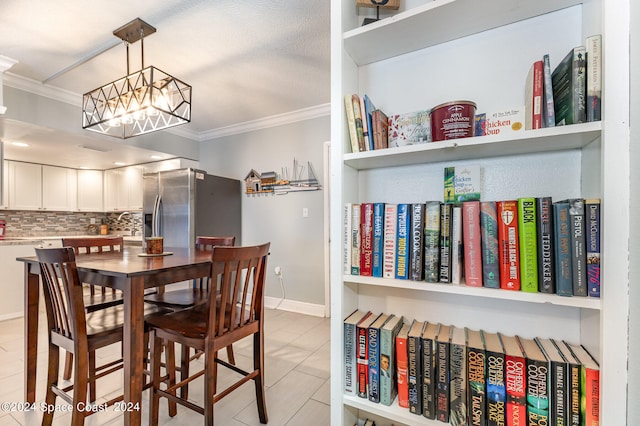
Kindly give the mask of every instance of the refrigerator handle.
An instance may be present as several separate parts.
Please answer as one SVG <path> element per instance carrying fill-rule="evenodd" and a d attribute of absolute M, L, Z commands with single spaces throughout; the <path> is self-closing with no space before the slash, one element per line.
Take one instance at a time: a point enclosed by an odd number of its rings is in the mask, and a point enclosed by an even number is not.
<path fill-rule="evenodd" d="M 160 221 L 159 211 L 161 199 L 160 195 L 156 195 L 155 201 L 154 204 L 152 220 L 152 236 L 156 237 L 159 236 L 159 219 Z"/>

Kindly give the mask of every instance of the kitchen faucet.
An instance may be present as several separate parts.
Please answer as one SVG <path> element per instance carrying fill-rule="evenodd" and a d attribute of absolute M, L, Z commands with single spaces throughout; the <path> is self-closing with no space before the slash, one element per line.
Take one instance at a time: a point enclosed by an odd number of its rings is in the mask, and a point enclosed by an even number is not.
<path fill-rule="evenodd" d="M 122 212 L 118 217 L 117 220 L 120 221 L 124 215 L 130 215 L 131 213 L 127 211 Z"/>

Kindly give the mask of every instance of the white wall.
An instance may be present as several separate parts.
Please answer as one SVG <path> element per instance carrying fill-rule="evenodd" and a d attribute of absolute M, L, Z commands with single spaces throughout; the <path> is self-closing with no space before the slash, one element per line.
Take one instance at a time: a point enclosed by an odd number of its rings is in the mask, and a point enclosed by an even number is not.
<path fill-rule="evenodd" d="M 297 192 L 284 195 L 243 195 L 242 214 L 242 243 L 246 245 L 270 241 L 271 246 L 266 287 L 267 299 L 282 297 L 281 285 L 274 273 L 274 266 L 281 266 L 285 296 L 281 308 L 321 315 L 325 304 L 324 283 L 323 191 L 328 189 L 323 187 L 320 191 Z M 323 164 L 323 143 L 329 140 L 331 119 L 327 116 L 290 124 L 215 139 L 201 143 L 199 159 L 201 168 L 209 173 L 243 180 L 252 168 L 260 172 L 273 171 L 280 174 L 283 167 L 288 167 L 291 171 L 294 157 L 301 163 L 311 162 L 318 181 L 322 184 L 324 175 Z M 304 218 L 302 214 L 303 207 L 308 209 L 308 217 Z"/>

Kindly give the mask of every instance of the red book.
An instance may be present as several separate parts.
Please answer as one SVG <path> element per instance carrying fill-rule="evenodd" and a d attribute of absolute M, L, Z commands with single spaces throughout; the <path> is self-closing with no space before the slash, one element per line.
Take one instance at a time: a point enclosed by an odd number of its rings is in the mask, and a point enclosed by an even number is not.
<path fill-rule="evenodd" d="M 373 220 L 374 212 L 373 203 L 361 203 L 361 241 L 360 276 L 372 276 L 373 248 Z"/>
<path fill-rule="evenodd" d="M 542 123 L 543 87 L 543 61 L 541 60 L 533 63 L 528 74 L 526 82 L 525 99 L 526 103 L 525 108 L 525 129 L 538 129 L 543 127 Z"/>
<path fill-rule="evenodd" d="M 526 379 L 526 359 L 523 351 L 515 336 L 506 336 L 498 333 L 503 345 L 505 356 L 505 376 L 506 398 L 506 426 L 527 426 L 527 420 Z"/>
<path fill-rule="evenodd" d="M 468 201 L 462 203 L 462 215 L 464 254 L 464 263 L 465 283 L 469 286 L 476 286 L 481 287 L 483 282 L 482 269 L 481 244 L 480 223 L 480 212 L 479 201 Z"/>
<path fill-rule="evenodd" d="M 583 407 L 581 424 L 585 426 L 599 426 L 600 389 L 599 370 L 599 365 L 587 350 L 581 345 L 567 344 L 574 356 L 580 363 L 582 384 L 581 395 Z"/>
<path fill-rule="evenodd" d="M 356 392 L 359 397 L 368 398 L 368 329 L 378 316 L 368 313 L 370 314 L 366 316 L 356 325 L 357 345 L 357 373 L 358 375 L 357 388 Z"/>
<path fill-rule="evenodd" d="M 521 283 L 520 276 L 520 269 L 518 231 L 518 209 L 517 200 L 497 201 L 498 227 L 499 258 L 500 264 L 500 287 L 503 289 L 516 290 L 520 290 Z"/>
<path fill-rule="evenodd" d="M 398 404 L 400 407 L 409 408 L 408 374 L 408 360 L 407 341 L 409 326 L 408 324 L 404 324 L 396 337 L 396 360 L 397 378 L 398 400 Z"/>

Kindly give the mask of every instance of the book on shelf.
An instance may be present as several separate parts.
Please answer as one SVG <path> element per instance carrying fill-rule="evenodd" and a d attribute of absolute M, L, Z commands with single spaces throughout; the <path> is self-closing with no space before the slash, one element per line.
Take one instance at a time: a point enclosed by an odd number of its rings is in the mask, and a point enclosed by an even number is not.
<path fill-rule="evenodd" d="M 526 384 L 527 377 L 526 372 L 526 360 L 522 349 L 518 341 L 515 336 L 509 336 L 498 333 L 504 349 L 505 357 L 505 378 L 506 400 L 506 424 L 511 425 L 518 424 L 522 425 L 526 424 L 527 413 Z"/>
<path fill-rule="evenodd" d="M 462 203 L 462 221 L 464 249 L 463 248 L 465 284 L 469 286 L 481 287 L 483 283 L 482 254 L 481 247 L 480 212 L 480 201 L 467 201 Z"/>
<path fill-rule="evenodd" d="M 426 110 L 403 114 L 388 115 L 388 147 L 398 147 L 431 142 L 431 136 L 430 113 L 427 109 Z"/>
<path fill-rule="evenodd" d="M 424 417 L 431 419 L 435 419 L 436 414 L 435 410 L 436 362 L 436 340 L 438 329 L 438 323 L 428 322 L 424 329 L 422 336 L 422 412 Z"/>
<path fill-rule="evenodd" d="M 439 282 L 444 283 L 451 283 L 451 230 L 452 204 L 444 203 L 440 205 L 440 254 L 439 277 Z"/>
<path fill-rule="evenodd" d="M 375 147 L 375 138 L 373 126 L 373 120 L 372 113 L 376 108 L 367 94 L 363 94 L 365 95 L 362 97 L 365 109 L 365 113 L 364 117 L 366 117 L 366 127 L 368 132 L 369 140 L 369 149 L 374 151 Z"/>
<path fill-rule="evenodd" d="M 585 97 L 586 85 L 585 72 L 586 74 L 586 51 L 584 46 L 578 46 L 571 50 L 556 67 L 552 73 L 552 79 L 555 115 L 556 119 L 556 125 L 566 125 L 586 122 L 586 101 Z"/>
<path fill-rule="evenodd" d="M 408 372 L 408 359 L 407 340 L 409 325 L 405 323 L 401 327 L 395 341 L 396 349 L 396 367 L 397 381 L 398 403 L 399 407 L 409 408 Z"/>
<path fill-rule="evenodd" d="M 531 197 L 518 198 L 518 232 L 520 264 L 521 286 L 521 290 L 527 292 L 538 292 L 538 276 L 537 253 L 536 214 L 536 208 L 535 199 Z"/>
<path fill-rule="evenodd" d="M 486 357 L 486 410 L 487 426 L 506 426 L 506 394 L 505 371 L 505 355 L 500 338 L 497 333 L 494 333 L 482 331 L 482 336 L 484 341 Z"/>
<path fill-rule="evenodd" d="M 527 376 L 526 380 L 527 420 L 527 425 L 535 426 L 550 425 L 549 414 L 550 401 L 549 398 L 549 373 L 550 371 L 549 362 L 540 348 L 533 339 L 525 338 L 518 336 L 518 339 L 523 349 L 526 359 L 526 368 Z"/>
<path fill-rule="evenodd" d="M 344 99 L 345 101 L 345 108 L 347 120 L 347 125 L 349 132 L 351 147 L 351 152 L 356 153 L 360 151 L 359 146 L 358 137 L 355 120 L 355 116 L 353 108 L 353 102 L 352 95 L 345 95 Z"/>
<path fill-rule="evenodd" d="M 553 204 L 554 218 L 554 230 L 555 270 L 556 294 L 563 296 L 573 296 L 572 270 L 571 249 L 571 225 L 569 211 L 570 207 L 568 202 L 556 202 Z"/>
<path fill-rule="evenodd" d="M 489 112 L 480 114 L 476 114 L 475 119 L 476 128 L 473 136 L 498 135 L 510 134 L 523 131 L 525 127 L 525 106 L 520 107 L 511 108 L 504 110 Z"/>
<path fill-rule="evenodd" d="M 360 275 L 360 268 L 361 232 L 361 208 L 360 204 L 353 203 L 351 206 L 351 223 L 352 227 L 351 236 L 351 275 Z"/>
<path fill-rule="evenodd" d="M 542 118 L 542 110 L 544 71 L 543 60 L 538 60 L 532 64 L 526 78 L 525 89 L 525 130 L 538 129 L 543 127 Z"/>
<path fill-rule="evenodd" d="M 396 262 L 397 213 L 397 204 L 385 204 L 384 223 L 383 257 L 383 277 L 388 278 L 395 278 Z"/>
<path fill-rule="evenodd" d="M 451 230 L 451 284 L 461 284 L 462 280 L 463 266 L 463 249 L 462 226 L 462 207 L 455 205 L 452 207 Z"/>
<path fill-rule="evenodd" d="M 534 339 L 542 351 L 549 362 L 549 425 L 568 425 L 568 411 L 567 411 L 569 391 L 569 383 L 568 366 L 567 361 L 563 358 L 558 349 L 554 344 L 551 339 L 536 337 Z"/>
<path fill-rule="evenodd" d="M 444 167 L 444 202 L 457 204 L 466 201 L 480 201 L 482 180 L 482 168 L 478 165 L 466 165 L 468 166 L 448 167 Z"/>
<path fill-rule="evenodd" d="M 373 230 L 372 253 L 372 276 L 377 277 L 382 277 L 383 271 L 384 223 L 385 205 L 384 203 L 373 203 Z"/>
<path fill-rule="evenodd" d="M 568 384 L 567 405 L 567 416 L 568 420 L 566 425 L 571 426 L 581 426 L 581 365 L 564 341 L 552 339 L 553 343 L 558 350 L 567 365 L 568 375 L 567 380 Z"/>
<path fill-rule="evenodd" d="M 373 150 L 373 144 L 370 138 L 367 115 L 364 96 L 359 98 L 360 104 L 360 112 L 362 120 L 363 126 L 364 143 L 367 150 Z"/>
<path fill-rule="evenodd" d="M 586 113 L 588 122 L 597 121 L 601 121 L 601 107 L 602 85 L 602 38 L 600 34 L 596 34 L 586 38 L 585 44 L 587 65 L 586 66 Z"/>
<path fill-rule="evenodd" d="M 373 203 L 361 203 L 360 224 L 360 236 L 361 240 L 360 247 L 360 275 L 365 276 L 372 276 L 373 246 Z"/>
<path fill-rule="evenodd" d="M 482 264 L 482 286 L 489 288 L 500 288 L 500 265 L 498 235 L 498 225 L 497 206 L 494 201 L 484 201 L 480 203 L 480 228 L 481 242 Z"/>
<path fill-rule="evenodd" d="M 536 200 L 536 224 L 537 246 L 538 276 L 538 292 L 555 294 L 555 274 L 554 219 L 552 197 L 539 197 L 534 200 Z"/>
<path fill-rule="evenodd" d="M 410 204 L 397 204 L 397 225 L 396 248 L 396 266 L 395 279 L 408 279 L 409 273 L 409 246 L 410 210 Z"/>
<path fill-rule="evenodd" d="M 543 109 L 542 107 L 543 115 L 543 127 L 555 127 L 555 115 L 553 95 L 552 76 L 551 78 L 550 59 L 549 54 L 545 54 L 543 57 Z"/>
<path fill-rule="evenodd" d="M 389 314 L 381 313 L 369 327 L 368 330 L 367 344 L 368 374 L 368 399 L 373 402 L 378 403 L 380 400 L 380 330 L 389 318 Z"/>
<path fill-rule="evenodd" d="M 408 365 L 408 382 L 409 404 L 409 409 L 411 413 L 421 415 L 422 413 L 422 360 L 421 338 L 426 323 L 422 321 L 413 320 L 408 332 L 407 341 Z"/>
<path fill-rule="evenodd" d="M 449 367 L 450 355 L 450 334 L 451 328 L 449 325 L 439 324 L 436 342 L 436 392 L 435 390 L 436 419 L 443 422 L 449 422 L 450 414 L 450 397 L 449 388 L 450 382 L 449 377 L 450 365 Z"/>
<path fill-rule="evenodd" d="M 592 297 L 600 297 L 600 228 L 601 224 L 600 217 L 600 199 L 585 199 L 586 225 L 586 246 L 587 268 L 587 275 L 588 295 Z"/>
<path fill-rule="evenodd" d="M 357 371 L 358 369 L 356 351 L 357 343 L 358 342 L 356 328 L 357 324 L 366 316 L 371 315 L 371 312 L 365 312 L 361 310 L 356 310 L 345 319 L 343 324 L 344 342 L 344 392 L 348 395 L 356 395 L 358 376 Z"/>
<path fill-rule="evenodd" d="M 466 336 L 464 328 L 453 326 L 451 331 L 450 348 L 450 423 L 455 426 L 467 426 L 467 370 L 466 372 L 467 355 Z"/>
<path fill-rule="evenodd" d="M 427 201 L 425 211 L 425 221 L 424 240 L 425 246 L 423 255 L 424 257 L 424 278 L 426 282 L 435 283 L 439 282 L 440 248 L 440 207 L 441 203 L 438 201 Z"/>
<path fill-rule="evenodd" d="M 382 110 L 377 109 L 372 112 L 372 117 L 374 140 L 374 149 L 385 149 L 389 147 L 388 139 L 388 135 L 389 121 L 387 116 Z"/>
<path fill-rule="evenodd" d="M 579 198 L 563 200 L 569 204 L 570 232 L 570 246 L 572 273 L 573 296 L 588 296 L 587 285 L 586 247 L 585 230 L 585 220 L 584 199 Z"/>
<path fill-rule="evenodd" d="M 500 281 L 500 288 L 510 290 L 520 290 L 521 283 L 520 276 L 519 242 L 518 239 L 518 213 L 517 200 L 505 200 L 497 202 L 498 234 L 499 257 L 500 267 L 499 271 Z"/>
<path fill-rule="evenodd" d="M 355 123 L 357 137 L 359 149 L 359 152 L 363 152 L 369 150 L 367 145 L 365 143 L 364 134 L 363 119 L 361 114 L 360 99 L 357 94 L 352 94 L 352 100 Z"/>
<path fill-rule="evenodd" d="M 345 203 L 343 210 L 343 242 L 342 240 L 343 248 L 343 272 L 346 276 L 351 274 L 351 253 L 352 247 L 351 242 L 352 222 L 351 203 Z"/>
<path fill-rule="evenodd" d="M 376 320 L 379 315 L 373 314 L 364 318 L 356 325 L 357 341 L 357 357 L 358 371 L 357 390 L 356 392 L 359 397 L 367 399 L 368 397 L 368 327 Z"/>
<path fill-rule="evenodd" d="M 392 404 L 397 394 L 396 352 L 395 344 L 397 336 L 403 324 L 403 316 L 392 315 L 380 330 L 380 403 L 388 406 Z"/>
<path fill-rule="evenodd" d="M 600 404 L 600 384 L 599 365 L 588 351 L 581 345 L 568 344 L 569 348 L 581 365 L 581 424 L 585 426 L 599 426 Z"/>
<path fill-rule="evenodd" d="M 487 387 L 486 382 L 487 372 L 485 346 L 483 340 L 481 331 L 466 328 L 466 337 L 467 355 L 466 364 L 468 393 L 467 398 L 468 422 L 469 426 L 486 426 L 487 420 L 486 405 L 487 407 L 486 394 Z"/>
<path fill-rule="evenodd" d="M 411 232 L 409 240 L 410 240 L 410 250 L 409 279 L 416 281 L 424 281 L 424 235 L 425 213 L 425 203 L 415 203 L 410 205 L 411 210 L 410 225 Z"/>

